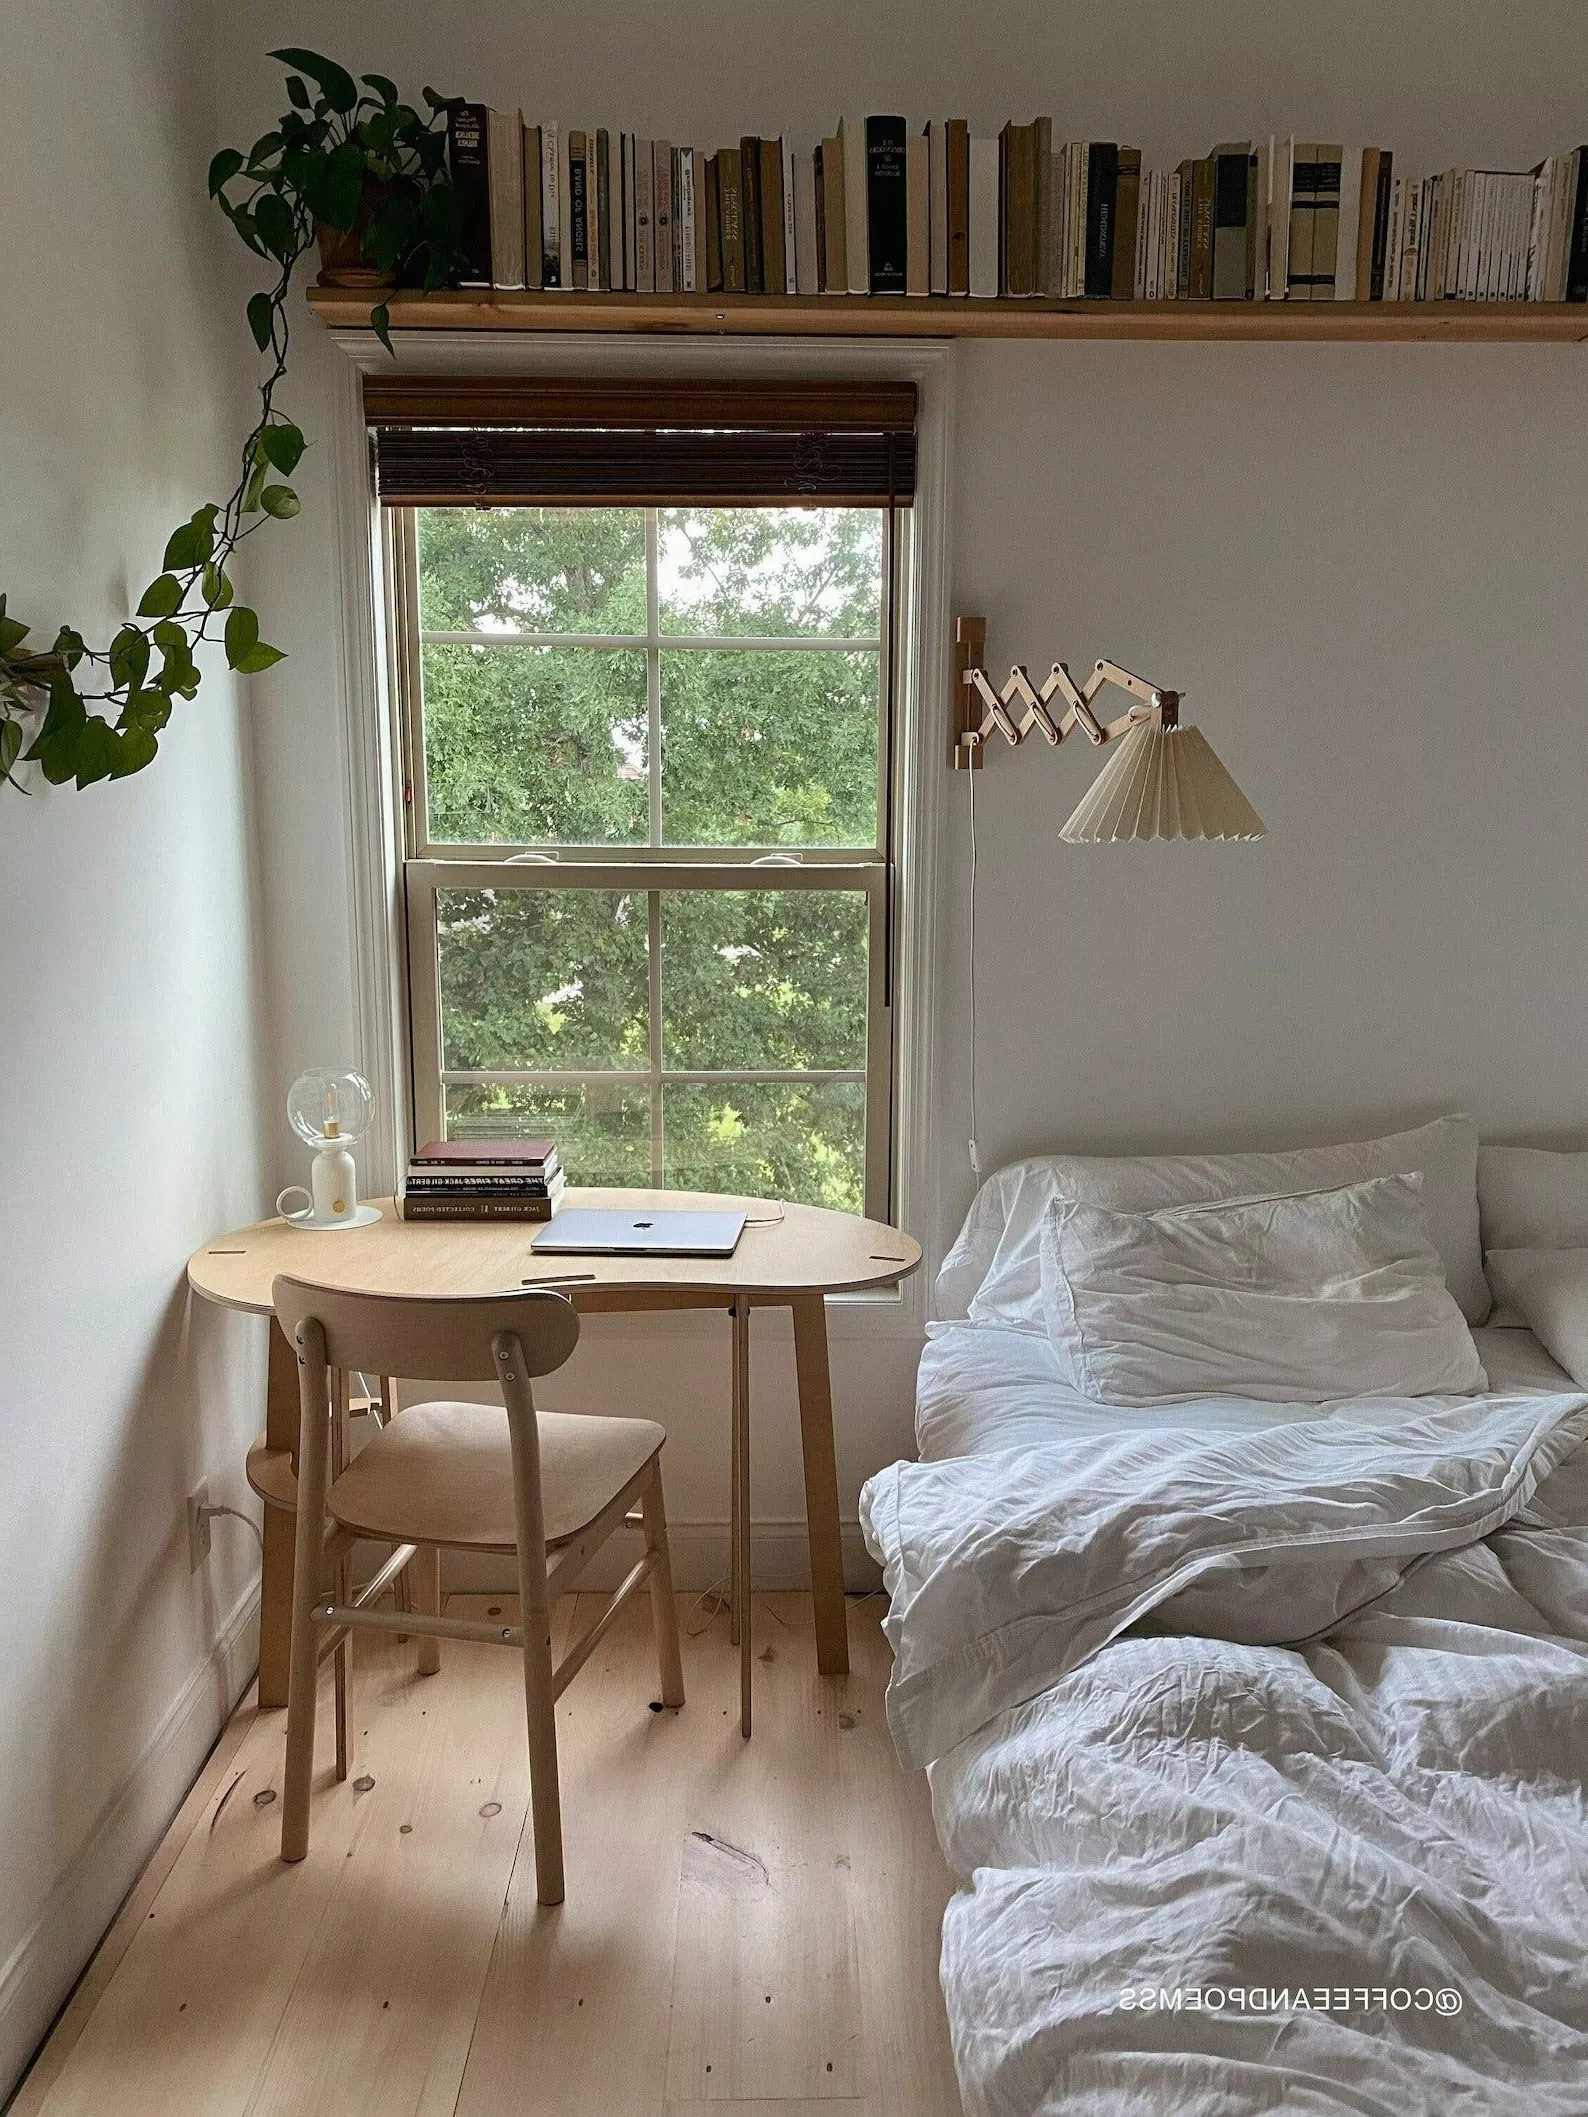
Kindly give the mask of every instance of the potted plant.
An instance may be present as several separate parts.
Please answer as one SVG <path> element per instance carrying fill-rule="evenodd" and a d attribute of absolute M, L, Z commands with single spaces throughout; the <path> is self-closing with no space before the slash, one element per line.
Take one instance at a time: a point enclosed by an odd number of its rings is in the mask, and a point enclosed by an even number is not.
<path fill-rule="evenodd" d="M 210 164 L 209 189 L 247 246 L 272 266 L 272 281 L 246 304 L 250 331 L 266 361 L 256 421 L 243 444 L 239 480 L 226 501 L 202 505 L 167 539 L 160 572 L 105 647 L 91 647 L 77 628 L 62 623 L 47 650 L 25 647 L 30 628 L 0 604 L 0 785 L 18 786 L 17 765 L 35 762 L 47 783 L 86 786 L 133 775 L 152 763 L 176 698 L 193 698 L 202 680 L 194 650 L 208 640 L 223 645 L 227 664 L 241 674 L 261 673 L 283 657 L 261 636 L 257 613 L 236 601 L 230 563 L 242 541 L 270 520 L 288 520 L 300 510 L 290 479 L 306 447 L 304 435 L 274 404 L 288 361 L 287 297 L 299 259 L 317 246 L 328 282 L 378 288 L 405 283 L 433 289 L 447 283 L 463 263 L 460 202 L 446 162 L 446 117 L 453 103 L 426 87 L 423 118 L 383 75 L 364 74 L 361 86 L 337 63 L 303 49 L 273 52 L 288 68 L 288 112 L 247 153 L 225 148 Z M 388 311 L 383 303 L 371 309 L 371 325 L 391 352 Z"/>

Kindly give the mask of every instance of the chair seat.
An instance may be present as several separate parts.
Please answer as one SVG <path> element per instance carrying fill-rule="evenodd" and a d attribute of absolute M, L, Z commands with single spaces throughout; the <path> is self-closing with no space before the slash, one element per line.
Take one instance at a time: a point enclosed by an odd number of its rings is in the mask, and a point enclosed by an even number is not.
<path fill-rule="evenodd" d="M 468 1402 L 439 1401 L 413 1405 L 377 1431 L 330 1487 L 326 1505 L 330 1516 L 358 1534 L 394 1541 L 512 1551 L 516 1538 L 509 1427 L 502 1407 Z M 548 1550 L 570 1542 L 595 1519 L 657 1454 L 666 1439 L 664 1428 L 646 1419 L 538 1413 L 545 1530 Z"/>

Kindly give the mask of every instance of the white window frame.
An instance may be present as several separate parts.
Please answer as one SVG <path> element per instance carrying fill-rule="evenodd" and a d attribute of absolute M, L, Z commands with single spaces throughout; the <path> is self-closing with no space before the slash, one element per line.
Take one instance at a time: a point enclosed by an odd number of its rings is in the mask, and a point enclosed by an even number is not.
<path fill-rule="evenodd" d="M 889 659 L 908 635 L 909 525 L 905 509 L 891 522 L 882 507 L 880 633 L 870 637 L 696 635 L 662 631 L 659 591 L 659 508 L 645 514 L 646 629 L 630 635 L 511 630 L 425 632 L 421 627 L 416 509 L 385 509 L 384 561 L 392 604 L 395 705 L 401 719 L 405 822 L 403 867 L 410 1011 L 414 1144 L 445 1136 L 445 1088 L 466 1081 L 552 1089 L 602 1085 L 646 1090 L 649 1107 L 651 1185 L 664 1184 L 665 1091 L 668 1085 L 859 1082 L 865 1091 L 864 1213 L 888 1221 L 894 1213 L 892 1137 L 895 1094 L 888 893 L 893 871 L 886 838 L 899 793 L 886 784 L 890 765 L 897 779 L 897 745 L 889 742 Z M 604 845 L 434 841 L 429 835 L 422 683 L 423 647 L 433 641 L 486 648 L 586 649 L 644 654 L 647 680 L 648 834 L 645 843 Z M 668 846 L 663 839 L 662 661 L 665 654 L 692 653 L 870 653 L 877 658 L 876 828 L 869 846 Z M 579 888 L 644 892 L 647 901 L 649 1052 L 643 1072 L 590 1068 L 560 1075 L 532 1069 L 463 1074 L 446 1067 L 439 983 L 437 901 L 442 890 L 546 891 Z M 862 1067 L 686 1070 L 665 1063 L 662 895 L 695 889 L 742 892 L 816 889 L 864 896 L 867 907 L 866 1048 Z"/>
<path fill-rule="evenodd" d="M 836 1296 L 828 1305 L 834 1338 L 918 1337 L 927 1311 L 930 1283 L 953 1231 L 943 1221 L 935 1082 L 940 1038 L 938 847 L 947 776 L 948 538 L 954 415 L 954 347 L 945 341 L 747 340 L 701 336 L 668 341 L 614 334 L 501 334 L 437 329 L 396 335 L 397 368 L 424 376 L 541 377 L 576 373 L 620 379 L 673 376 L 761 380 L 911 380 L 918 387 L 917 470 L 910 543 L 909 614 L 896 733 L 900 764 L 894 966 L 895 1216 L 924 1246 L 923 1268 L 892 1295 Z M 341 572 L 341 730 L 349 838 L 348 913 L 353 940 L 355 1058 L 377 1089 L 377 1115 L 364 1152 L 365 1170 L 384 1189 L 394 1188 L 405 1146 L 411 1095 L 402 880 L 402 763 L 390 701 L 394 667 L 380 528 L 361 398 L 362 372 L 390 373 L 390 358 L 367 331 L 334 330 L 329 335 L 345 357 L 334 369 L 331 450 Z"/>

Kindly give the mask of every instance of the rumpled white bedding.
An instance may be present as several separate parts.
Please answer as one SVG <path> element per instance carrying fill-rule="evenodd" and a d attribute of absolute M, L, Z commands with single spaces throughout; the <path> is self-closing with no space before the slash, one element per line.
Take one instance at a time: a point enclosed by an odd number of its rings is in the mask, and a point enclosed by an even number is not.
<path fill-rule="evenodd" d="M 1588 1396 L 1512 1396 L 1300 1407 L 1199 1405 L 1110 1418 L 1109 1432 L 1064 1431 L 1028 1405 L 1027 1444 L 891 1469 L 866 1486 L 861 1516 L 894 1598 L 889 1624 L 897 1659 L 889 1716 L 906 1759 L 927 1762 L 944 1852 L 967 1883 L 945 1915 L 942 1974 L 965 2104 L 972 2117 L 1277 2111 L 1584 2113 L 1588 2099 Z"/>

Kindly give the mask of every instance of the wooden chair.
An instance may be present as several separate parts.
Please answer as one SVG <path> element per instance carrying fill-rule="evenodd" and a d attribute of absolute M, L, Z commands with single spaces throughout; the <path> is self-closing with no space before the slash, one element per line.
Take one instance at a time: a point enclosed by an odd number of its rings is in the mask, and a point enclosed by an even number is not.
<path fill-rule="evenodd" d="M 659 1462 L 666 1431 L 651 1420 L 535 1413 L 530 1378 L 559 1368 L 578 1341 L 578 1316 L 566 1297 L 544 1290 L 480 1297 L 423 1299 L 337 1291 L 281 1276 L 271 1289 L 276 1314 L 297 1355 L 301 1391 L 293 1611 L 281 1858 L 298 1861 L 307 1855 L 320 1644 L 318 1626 L 343 1639 L 349 1626 L 512 1645 L 523 1653 L 537 1894 L 544 1905 L 563 1901 L 564 1885 L 554 1703 L 599 1642 L 628 1598 L 649 1579 L 664 1704 L 679 1707 L 684 1695 Z M 517 1555 L 520 1625 L 507 1626 L 373 1607 L 421 1548 L 459 1548 Z M 333 1480 L 329 1474 L 333 1369 L 421 1380 L 498 1381 L 506 1408 L 461 1402 L 417 1403 L 385 1424 Z M 646 1547 L 597 1621 L 554 1668 L 550 1640 L 550 1607 L 616 1529 L 630 1522 L 636 1501 Z M 393 1554 L 358 1595 L 324 1596 L 325 1579 L 354 1539 L 394 1544 Z"/>

